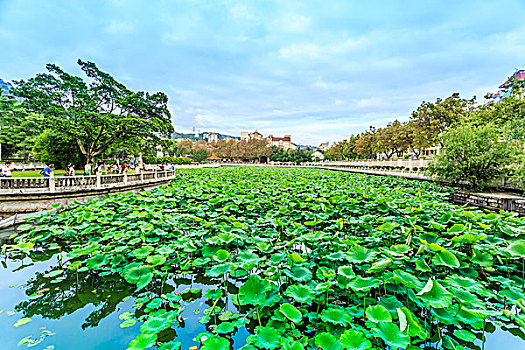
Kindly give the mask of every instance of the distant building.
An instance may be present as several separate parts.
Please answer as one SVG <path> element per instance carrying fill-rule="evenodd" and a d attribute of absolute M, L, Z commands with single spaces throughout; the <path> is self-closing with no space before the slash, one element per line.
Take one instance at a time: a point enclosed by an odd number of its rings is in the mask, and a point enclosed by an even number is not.
<path fill-rule="evenodd" d="M 520 69 L 513 73 L 513 75 L 507 79 L 504 83 L 499 86 L 499 91 L 495 94 L 492 96 L 493 100 L 497 102 L 501 100 L 502 98 L 507 97 L 510 95 L 510 91 L 512 87 L 516 81 L 521 81 L 525 80 L 525 69 Z"/>
<path fill-rule="evenodd" d="M 330 147 L 330 146 L 329 142 L 326 142 L 322 143 L 316 148 L 322 151 L 327 151 Z"/>
<path fill-rule="evenodd" d="M 206 140 L 209 143 L 218 142 L 218 133 L 214 132 L 210 132 L 203 135 L 203 136 Z"/>
<path fill-rule="evenodd" d="M 290 149 L 294 150 L 297 149 L 297 146 L 291 143 L 291 135 L 284 135 L 284 137 L 274 137 L 273 135 L 269 135 L 266 139 L 268 142 L 270 146 L 274 146 L 285 149 L 286 150 Z"/>
<path fill-rule="evenodd" d="M 312 157 L 314 161 L 323 161 L 324 159 L 324 154 L 318 150 L 317 149 L 314 153 L 313 151 Z"/>
<path fill-rule="evenodd" d="M 241 141 L 246 141 L 254 139 L 257 140 L 263 140 L 263 135 L 256 130 L 255 131 L 251 133 L 243 131 L 242 133 L 241 131 Z"/>

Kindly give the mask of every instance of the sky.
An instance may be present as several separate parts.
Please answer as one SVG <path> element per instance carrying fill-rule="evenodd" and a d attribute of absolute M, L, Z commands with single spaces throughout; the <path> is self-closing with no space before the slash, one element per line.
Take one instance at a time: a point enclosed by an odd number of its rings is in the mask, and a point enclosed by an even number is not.
<path fill-rule="evenodd" d="M 420 0 L 378 1 L 342 1 L 248 0 L 240 1 L 118 0 L 106 1 L 0 0 L 0 77 L 8 81 L 29 78 L 44 71 L 46 63 L 55 63 L 67 71 L 82 76 L 76 62 L 79 58 L 91 61 L 133 90 L 167 93 L 175 130 L 187 133 L 193 129 L 239 135 L 240 131 L 257 130 L 265 135 L 291 134 L 293 142 L 311 145 L 342 140 L 371 126 L 382 127 L 395 120 L 406 121 L 421 102 L 447 97 L 456 91 L 469 98 L 475 95 L 481 102 L 486 92 L 493 92 L 518 68 L 525 68 L 525 1 L 445 1 Z"/>

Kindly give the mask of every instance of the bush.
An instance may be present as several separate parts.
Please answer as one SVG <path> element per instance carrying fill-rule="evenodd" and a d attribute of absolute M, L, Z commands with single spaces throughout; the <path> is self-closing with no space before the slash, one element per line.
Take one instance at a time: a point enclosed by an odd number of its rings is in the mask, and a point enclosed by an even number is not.
<path fill-rule="evenodd" d="M 441 154 L 436 156 L 428 167 L 429 173 L 438 179 L 451 184 L 459 184 L 464 187 L 476 190 L 482 190 L 488 187 L 491 181 L 508 172 L 517 152 L 515 147 L 505 134 L 492 124 L 486 124 L 481 126 L 463 125 L 448 131 L 444 136 L 444 147 Z"/>
<path fill-rule="evenodd" d="M 149 164 L 162 164 L 169 163 L 177 165 L 191 164 L 192 160 L 186 157 L 175 157 L 167 156 L 163 157 L 145 156 L 147 157 L 143 157 L 143 159 L 144 163 Z"/>

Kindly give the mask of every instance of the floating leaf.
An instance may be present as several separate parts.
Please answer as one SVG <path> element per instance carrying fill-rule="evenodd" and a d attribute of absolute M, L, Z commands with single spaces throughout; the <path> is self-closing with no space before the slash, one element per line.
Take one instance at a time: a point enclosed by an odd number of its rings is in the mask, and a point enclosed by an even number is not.
<path fill-rule="evenodd" d="M 14 327 L 18 327 L 26 324 L 30 322 L 31 322 L 31 318 L 22 318 L 18 320 L 14 325 Z"/>

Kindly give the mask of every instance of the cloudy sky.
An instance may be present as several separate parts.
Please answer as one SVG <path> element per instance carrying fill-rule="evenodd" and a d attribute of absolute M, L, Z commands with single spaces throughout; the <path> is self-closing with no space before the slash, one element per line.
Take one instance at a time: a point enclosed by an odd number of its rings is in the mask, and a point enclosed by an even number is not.
<path fill-rule="evenodd" d="M 316 145 L 324 141 L 337 141 L 364 130 L 370 125 L 382 126 L 395 119 L 406 120 L 422 100 L 432 100 L 458 92 L 467 97 L 493 92 L 515 69 L 525 67 L 525 1 L 408 1 L 356 1 L 232 0 L 144 1 L 122 0 L 104 1 L 0 0 L 0 78 L 12 80 L 30 77 L 43 71 L 46 63 L 55 63 L 69 71 L 81 75 L 76 64 L 78 58 L 92 61 L 134 90 L 163 91 L 168 94 L 175 127 L 178 131 L 216 131 L 237 135 L 242 130 L 258 130 L 264 134 L 292 134 L 292 140 L 298 143 Z"/>

